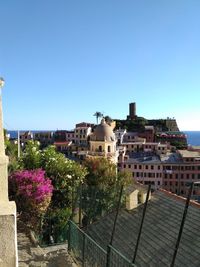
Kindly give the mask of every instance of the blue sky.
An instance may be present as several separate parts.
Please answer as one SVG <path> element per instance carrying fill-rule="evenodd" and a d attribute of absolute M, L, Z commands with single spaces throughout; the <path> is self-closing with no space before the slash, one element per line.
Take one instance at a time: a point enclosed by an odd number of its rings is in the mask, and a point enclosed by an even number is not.
<path fill-rule="evenodd" d="M 137 102 L 137 115 L 149 118 L 157 118 L 176 117 L 180 130 L 200 130 L 200 0 L 195 0 L 91 0 L 7 0 L 1 2 L 0 23 L 1 27 L 0 50 L 0 76 L 4 77 L 6 83 L 3 89 L 3 103 L 5 127 L 9 129 L 72 129 L 76 123 L 83 121 L 95 122 L 94 112 L 99 111 L 114 118 L 125 118 L 128 113 L 128 103 Z"/>

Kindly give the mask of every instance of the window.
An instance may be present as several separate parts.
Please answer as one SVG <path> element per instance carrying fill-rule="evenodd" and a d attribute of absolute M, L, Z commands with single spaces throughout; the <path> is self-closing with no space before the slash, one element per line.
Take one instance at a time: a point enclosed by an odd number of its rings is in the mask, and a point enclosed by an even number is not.
<path fill-rule="evenodd" d="M 111 148 L 109 144 L 108 148 L 108 152 L 111 152 Z"/>
<path fill-rule="evenodd" d="M 128 165 L 128 168 L 131 168 L 131 165 Z"/>
<path fill-rule="evenodd" d="M 154 168 L 153 164 L 152 166 L 151 164 L 151 170 L 155 169 Z"/>

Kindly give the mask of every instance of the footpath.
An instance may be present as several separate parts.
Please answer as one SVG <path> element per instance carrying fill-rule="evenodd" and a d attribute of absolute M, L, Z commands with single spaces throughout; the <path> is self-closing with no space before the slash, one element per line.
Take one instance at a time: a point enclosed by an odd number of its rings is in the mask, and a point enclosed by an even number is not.
<path fill-rule="evenodd" d="M 18 249 L 18 257 L 19 267 L 78 267 L 73 261 L 69 254 L 68 253 L 67 248 L 67 244 L 52 246 L 44 248 L 42 248 L 33 244 L 28 236 L 29 234 L 26 230 L 23 224 L 19 221 L 18 221 L 17 225 L 18 231 L 17 235 Z"/>

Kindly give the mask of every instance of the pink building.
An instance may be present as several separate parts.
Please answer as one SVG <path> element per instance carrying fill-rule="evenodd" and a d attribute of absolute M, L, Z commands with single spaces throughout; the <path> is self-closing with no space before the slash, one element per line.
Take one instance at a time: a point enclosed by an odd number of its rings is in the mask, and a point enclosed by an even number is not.
<path fill-rule="evenodd" d="M 192 182 L 200 181 L 200 152 L 198 151 L 179 150 L 174 153 L 164 150 L 166 152 L 160 154 L 158 149 L 147 152 L 144 151 L 140 152 L 136 152 L 128 155 L 124 153 L 122 154 L 118 164 L 119 170 L 127 170 L 131 172 L 134 179 L 142 184 L 146 184 L 151 183 L 154 189 L 162 188 L 172 192 L 176 194 L 186 196 L 188 191 L 188 184 Z M 200 196 L 200 187 L 195 187 L 193 194 L 193 199 L 199 200 Z"/>

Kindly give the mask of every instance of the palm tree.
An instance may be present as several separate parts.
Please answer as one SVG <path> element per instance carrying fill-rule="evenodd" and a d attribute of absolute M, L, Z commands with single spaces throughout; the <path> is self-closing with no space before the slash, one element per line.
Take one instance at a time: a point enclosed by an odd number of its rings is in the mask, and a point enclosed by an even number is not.
<path fill-rule="evenodd" d="M 95 116 L 97 121 L 97 125 L 98 123 L 98 119 L 102 117 L 103 117 L 103 113 L 96 111 L 96 113 L 92 116 Z"/>

